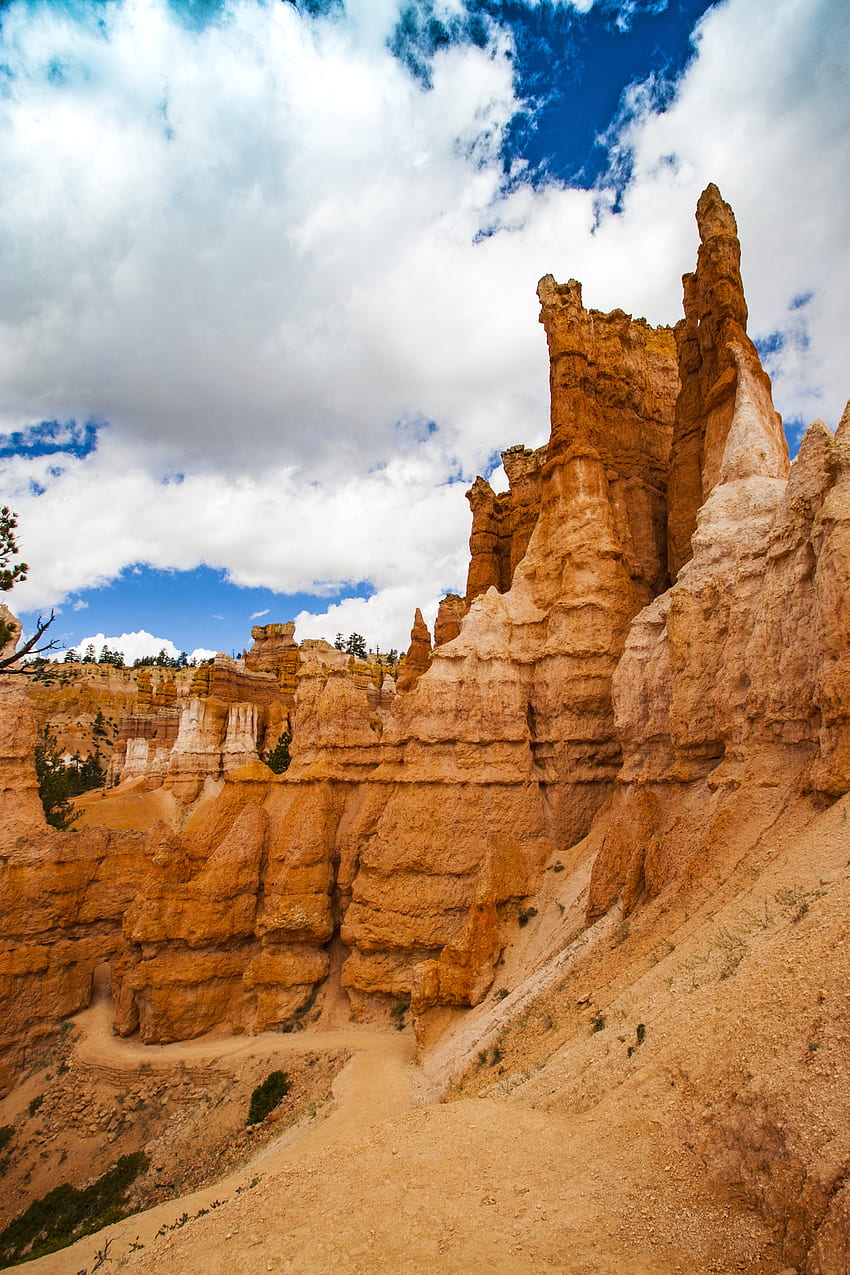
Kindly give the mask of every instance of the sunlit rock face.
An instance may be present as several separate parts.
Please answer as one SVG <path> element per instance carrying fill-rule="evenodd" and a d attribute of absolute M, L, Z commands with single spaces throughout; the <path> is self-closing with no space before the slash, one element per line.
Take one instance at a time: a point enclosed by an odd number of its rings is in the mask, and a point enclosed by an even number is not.
<path fill-rule="evenodd" d="M 0 963 L 0 1095 L 12 1086 L 19 1072 L 56 1033 L 63 1019 L 89 1004 L 95 968 L 105 960 L 119 968 L 127 955 L 121 932 L 121 918 L 137 892 L 146 871 L 143 833 L 118 833 L 102 829 L 60 832 L 45 823 L 33 762 L 38 723 L 27 695 L 15 675 L 0 677 Z"/>
<path fill-rule="evenodd" d="M 750 825 L 753 847 L 780 815 L 805 801 L 807 793 L 836 797 L 850 788 L 850 667 L 846 641 L 850 576 L 850 493 L 847 413 L 835 435 L 820 421 L 809 427 L 792 466 L 757 352 L 748 338 L 734 217 L 713 186 L 700 199 L 697 216 L 702 242 L 697 273 L 684 278 L 687 319 L 677 329 L 683 375 L 671 464 L 670 551 L 675 584 L 634 619 L 613 683 L 613 702 L 623 762 L 608 823 L 594 830 L 598 845 L 587 912 L 592 920 L 618 900 L 631 909 L 645 892 L 656 895 L 669 883 L 711 871 L 722 853 L 725 825 Z"/>

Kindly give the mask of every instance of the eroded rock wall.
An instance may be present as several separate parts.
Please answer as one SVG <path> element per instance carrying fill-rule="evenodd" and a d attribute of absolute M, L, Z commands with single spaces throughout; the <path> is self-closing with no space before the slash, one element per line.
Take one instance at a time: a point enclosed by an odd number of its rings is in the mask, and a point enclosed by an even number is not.
<path fill-rule="evenodd" d="M 63 1019 L 89 1004 L 95 967 L 106 961 L 120 969 L 127 953 L 121 932 L 121 920 L 147 872 L 142 834 L 94 830 L 59 832 L 45 823 L 32 759 L 38 723 L 25 691 L 9 676 L 0 678 L 0 990 L 0 1094 L 8 1090 L 24 1064 L 56 1034 Z"/>
<path fill-rule="evenodd" d="M 635 618 L 612 687 L 623 765 L 605 829 L 600 826 L 588 910 L 591 919 L 619 900 L 630 910 L 642 896 L 711 872 L 722 857 L 727 823 L 750 823 L 752 849 L 780 814 L 813 793 L 832 799 L 850 788 L 850 665 L 846 651 L 847 600 L 850 583 L 850 490 L 847 413 L 835 435 L 820 421 L 809 427 L 791 469 L 766 378 L 743 328 L 746 312 L 736 267 L 738 253 L 730 211 L 710 187 L 697 210 L 703 245 L 696 277 L 685 277 L 686 292 L 703 297 L 700 327 L 724 343 L 725 358 L 705 353 L 701 401 L 713 402 L 702 447 L 707 497 L 697 512 L 686 561 L 679 566 L 675 584 Z M 679 419 L 695 389 L 684 373 Z"/>

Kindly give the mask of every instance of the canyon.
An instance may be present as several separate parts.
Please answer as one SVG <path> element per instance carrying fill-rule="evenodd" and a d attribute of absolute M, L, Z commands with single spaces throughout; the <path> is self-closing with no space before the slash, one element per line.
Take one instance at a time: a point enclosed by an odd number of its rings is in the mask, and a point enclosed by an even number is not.
<path fill-rule="evenodd" d="M 320 1171 L 346 1200 L 363 1166 L 391 1178 L 394 1139 L 415 1176 L 468 1146 L 498 1181 L 487 1144 L 501 1148 L 504 1182 L 532 1181 L 553 1214 L 563 1190 L 587 1234 L 570 1233 L 571 1270 L 739 1270 L 837 1275 L 850 1268 L 850 959 L 846 924 L 850 866 L 850 411 L 835 430 L 812 423 L 793 462 L 748 325 L 735 216 L 712 185 L 697 203 L 698 264 L 684 280 L 684 317 L 674 329 L 584 307 L 580 284 L 544 277 L 537 288 L 550 359 L 551 435 L 547 447 L 502 452 L 510 490 L 498 494 L 480 477 L 468 494 L 472 515 L 467 592 L 443 599 L 432 635 L 418 610 L 402 664 L 357 659 L 279 623 L 254 629 L 252 649 L 187 671 L 74 667 L 56 688 L 0 676 L 0 917 L 0 1088 L 13 1108 L 20 1076 L 60 1039 L 63 1022 L 89 1006 L 97 972 L 109 965 L 114 1049 L 174 1050 L 187 1041 L 249 1038 L 353 1022 L 354 1036 L 403 1026 L 417 1055 L 417 1103 L 353 1148 L 341 1141 Z M 109 727 L 109 786 L 79 798 L 80 820 L 64 833 L 45 825 L 31 758 L 39 724 L 61 724 L 69 749 L 85 741 L 99 709 Z M 509 1266 L 464 1248 L 429 1250 L 421 1217 L 412 1250 L 366 1251 L 357 1270 L 423 1270 L 552 1269 L 559 1231 L 540 1226 L 536 1255 L 514 1250 Z M 595 1209 L 516 1146 L 511 1126 L 547 1150 L 573 1139 L 562 1172 L 606 1187 L 620 1240 Z M 187 1239 L 149 1239 L 145 1253 L 125 1252 L 128 1270 L 205 1270 L 197 1243 L 219 1223 L 203 1217 Z M 291 735 L 291 765 L 278 776 L 261 761 L 283 731 Z M 317 1270 L 340 1253 L 323 1230 L 324 1258 L 299 1248 L 290 1269 Z M 262 1207 L 284 1229 L 296 1214 L 279 1206 L 270 1177 Z M 664 1236 L 633 1217 L 633 1209 L 663 1222 Z"/>

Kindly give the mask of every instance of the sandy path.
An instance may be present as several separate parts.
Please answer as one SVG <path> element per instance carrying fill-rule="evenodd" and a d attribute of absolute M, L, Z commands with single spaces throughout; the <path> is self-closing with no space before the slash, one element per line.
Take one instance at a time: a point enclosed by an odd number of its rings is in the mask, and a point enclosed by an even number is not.
<path fill-rule="evenodd" d="M 144 1063 L 149 1072 L 172 1071 L 182 1063 L 214 1070 L 219 1060 L 231 1067 L 240 1058 L 262 1058 L 281 1063 L 294 1054 L 348 1049 L 354 1055 L 333 1082 L 333 1104 L 328 1114 L 291 1129 L 261 1149 L 251 1161 L 233 1173 L 204 1188 L 141 1213 L 61 1251 L 25 1265 L 25 1270 L 42 1275 L 77 1275 L 110 1239 L 109 1262 L 125 1257 L 133 1241 L 149 1246 L 161 1226 L 171 1227 L 185 1212 L 192 1216 L 215 1201 L 233 1198 L 261 1175 L 280 1170 L 322 1150 L 345 1145 L 364 1136 L 375 1126 L 409 1110 L 412 1104 L 414 1043 L 411 1035 L 355 1028 L 290 1034 L 266 1033 L 251 1037 L 204 1038 L 175 1044 L 146 1046 L 135 1040 L 123 1040 L 112 1033 L 111 1003 L 104 995 L 73 1020 L 81 1034 L 74 1051 L 87 1066 L 135 1075 Z"/>

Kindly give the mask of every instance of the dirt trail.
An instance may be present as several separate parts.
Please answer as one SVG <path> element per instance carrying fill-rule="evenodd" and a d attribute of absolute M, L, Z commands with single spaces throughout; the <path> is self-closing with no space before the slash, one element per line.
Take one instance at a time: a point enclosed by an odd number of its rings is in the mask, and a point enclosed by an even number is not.
<path fill-rule="evenodd" d="M 114 1035 L 109 997 L 101 994 L 93 1004 L 73 1020 L 82 1035 L 74 1047 L 78 1058 L 88 1066 L 135 1075 L 143 1065 L 151 1072 L 169 1072 L 183 1064 L 214 1070 L 218 1062 L 226 1062 L 230 1069 L 240 1057 L 284 1062 L 289 1055 L 348 1049 L 354 1054 L 332 1084 L 334 1101 L 329 1113 L 287 1130 L 237 1171 L 197 1191 L 141 1213 L 57 1253 L 25 1265 L 27 1270 L 39 1275 L 76 1275 L 108 1239 L 112 1241 L 110 1260 L 125 1255 L 133 1241 L 148 1246 L 162 1227 L 171 1227 L 184 1213 L 192 1216 L 213 1203 L 242 1193 L 258 1176 L 282 1169 L 325 1149 L 346 1145 L 364 1135 L 374 1126 L 408 1111 L 413 1103 L 414 1043 L 411 1035 L 356 1027 L 289 1034 L 267 1033 L 251 1037 L 209 1037 L 166 1045 L 143 1045 L 137 1040 L 124 1040 Z"/>

